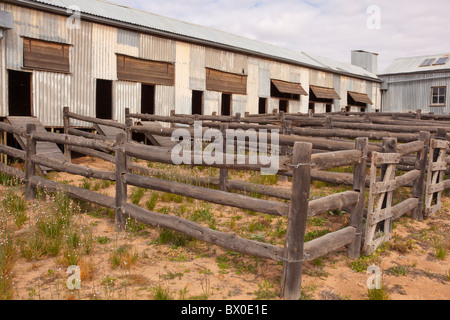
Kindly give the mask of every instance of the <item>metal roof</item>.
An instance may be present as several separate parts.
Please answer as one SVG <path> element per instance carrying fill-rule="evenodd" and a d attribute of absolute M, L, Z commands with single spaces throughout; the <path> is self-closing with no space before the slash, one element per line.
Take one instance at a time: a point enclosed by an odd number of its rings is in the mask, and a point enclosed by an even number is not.
<path fill-rule="evenodd" d="M 361 67 L 357 66 L 347 63 L 342 62 L 310 53 L 303 53 L 321 65 L 325 68 L 339 72 L 344 72 L 346 73 L 358 75 L 369 78 L 377 78 L 376 75 Z"/>
<path fill-rule="evenodd" d="M 80 10 L 83 18 L 99 17 L 106 22 L 118 22 L 123 23 L 130 27 L 134 26 L 142 29 L 146 29 L 150 32 L 159 31 L 166 35 L 178 36 L 188 41 L 198 41 L 215 46 L 223 46 L 230 49 L 287 62 L 340 74 L 343 74 L 375 81 L 381 82 L 378 76 L 360 67 L 311 54 L 291 50 L 211 28 L 190 23 L 117 4 L 111 2 L 100 0 L 12 0 L 7 2 L 28 6 L 39 7 L 43 9 L 56 8 L 64 9 L 64 13 L 75 4 Z"/>
<path fill-rule="evenodd" d="M 446 53 L 440 54 L 422 56 L 401 58 L 397 59 L 383 71 L 380 75 L 386 75 L 399 74 L 412 73 L 435 72 L 447 71 L 450 70 L 450 59 L 444 64 L 436 64 L 440 59 L 445 57 L 450 58 L 450 53 Z M 423 66 L 425 61 L 430 63 L 425 63 L 426 66 Z"/>

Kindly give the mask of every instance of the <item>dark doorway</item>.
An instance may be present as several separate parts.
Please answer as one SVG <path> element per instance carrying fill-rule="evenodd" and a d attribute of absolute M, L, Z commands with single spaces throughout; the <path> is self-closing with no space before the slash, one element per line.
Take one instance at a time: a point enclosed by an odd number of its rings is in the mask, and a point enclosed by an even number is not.
<path fill-rule="evenodd" d="M 31 73 L 9 70 L 8 73 L 8 88 L 9 110 L 9 116 L 32 116 L 32 108 L 31 77 Z"/>
<path fill-rule="evenodd" d="M 266 114 L 267 112 L 267 99 L 265 98 L 259 98 L 259 114 Z"/>
<path fill-rule="evenodd" d="M 279 105 L 279 112 L 281 112 L 288 113 L 289 101 L 287 100 L 280 100 Z"/>
<path fill-rule="evenodd" d="M 201 91 L 192 91 L 192 115 L 202 115 L 203 113 L 203 92 Z"/>
<path fill-rule="evenodd" d="M 113 82 L 109 80 L 103 80 L 97 79 L 96 88 L 96 117 L 100 119 L 106 119 L 111 120 L 113 117 Z"/>
<path fill-rule="evenodd" d="M 146 114 L 155 114 L 155 86 L 153 85 L 148 85 L 142 84 L 141 91 L 141 113 Z"/>
<path fill-rule="evenodd" d="M 231 115 L 232 101 L 232 95 L 223 93 L 222 95 L 221 114 L 222 115 L 226 116 L 230 116 Z"/>
<path fill-rule="evenodd" d="M 332 111 L 332 105 L 327 104 L 326 107 L 326 113 L 331 113 Z"/>

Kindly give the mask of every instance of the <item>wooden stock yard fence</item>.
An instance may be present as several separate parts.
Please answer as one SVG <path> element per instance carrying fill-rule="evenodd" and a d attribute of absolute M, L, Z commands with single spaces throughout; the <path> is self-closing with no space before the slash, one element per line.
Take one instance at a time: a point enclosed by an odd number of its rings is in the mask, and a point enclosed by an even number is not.
<path fill-rule="evenodd" d="M 351 258 L 358 258 L 362 252 L 369 254 L 391 237 L 393 219 L 412 211 L 412 217 L 419 220 L 430 216 L 442 207 L 441 196 L 450 184 L 445 178 L 448 165 L 449 146 L 444 121 L 428 131 L 401 132 L 395 131 L 377 132 L 351 129 L 339 130 L 331 128 L 337 122 L 321 116 L 277 114 L 258 116 L 233 117 L 172 115 L 168 117 L 127 113 L 126 124 L 77 115 L 64 109 L 64 134 L 36 132 L 33 124 L 28 125 L 25 133 L 9 124 L 0 123 L 0 131 L 22 136 L 28 141 L 26 151 L 0 145 L 0 153 L 26 161 L 26 172 L 1 164 L 0 171 L 25 181 L 26 200 L 34 200 L 36 187 L 55 192 L 63 192 L 70 196 L 115 210 L 117 228 L 123 229 L 127 216 L 149 225 L 173 230 L 205 242 L 248 255 L 283 262 L 281 292 L 284 299 L 300 299 L 302 267 L 303 261 L 310 261 L 344 247 Z M 250 165 L 247 155 L 245 164 L 237 164 L 235 155 L 233 164 L 211 164 L 204 161 L 195 165 L 220 168 L 220 178 L 195 178 L 199 186 L 152 177 L 157 174 L 150 169 L 133 162 L 131 158 L 173 165 L 170 148 L 141 144 L 132 140 L 132 132 L 169 138 L 176 129 L 177 124 L 182 124 L 192 131 L 195 120 L 202 120 L 204 128 L 220 128 L 225 135 L 227 128 L 263 130 L 279 129 L 281 134 L 277 136 L 281 151 L 279 176 L 292 177 L 292 189 L 277 188 L 228 179 L 228 170 L 260 171 L 265 166 L 260 163 Z M 176 216 L 156 213 L 127 202 L 127 189 L 130 185 L 175 194 L 222 205 L 255 211 L 268 215 L 287 217 L 288 224 L 284 247 L 242 238 L 234 234 L 217 231 Z M 36 165 L 44 165 L 57 171 L 116 182 L 116 194 L 114 198 L 72 186 L 56 183 L 36 175 Z M 351 213 L 349 225 L 337 231 L 308 242 L 304 242 L 307 218 L 338 209 Z M 352 186 L 352 190 L 310 201 L 310 180 L 316 180 Z M 71 150 L 115 163 L 115 172 L 97 170 L 71 163 Z M 70 118 L 120 129 L 115 141 L 111 140 L 111 136 L 92 133 L 70 127 Z M 67 161 L 52 160 L 36 153 L 36 144 L 39 140 L 64 145 Z M 360 124 L 370 126 L 364 129 L 373 130 L 373 124 L 366 123 L 367 115 L 336 114 L 331 116 L 345 124 Z M 412 197 L 393 206 L 394 192 L 402 187 L 412 187 Z M 241 194 L 229 193 L 228 189 L 253 192 L 288 201 L 264 200 Z M 138 123 L 143 120 L 171 123 L 171 127 L 143 126 Z M 353 166 L 352 173 L 330 172 L 331 168 Z M 207 188 L 211 183 L 220 186 L 219 190 Z M 191 159 L 195 157 L 194 151 L 186 151 Z M 383 140 L 383 142 L 369 142 L 369 138 Z M 276 138 L 268 134 L 268 142 Z M 147 174 L 138 175 L 136 171 Z"/>

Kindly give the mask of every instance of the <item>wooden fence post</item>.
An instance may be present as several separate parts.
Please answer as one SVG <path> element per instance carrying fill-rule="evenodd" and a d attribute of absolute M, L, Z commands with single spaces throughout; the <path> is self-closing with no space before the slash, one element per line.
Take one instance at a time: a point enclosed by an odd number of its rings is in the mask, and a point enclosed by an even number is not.
<path fill-rule="evenodd" d="M 397 138 L 383 138 L 383 153 L 397 153 Z M 379 226 L 385 234 L 392 234 L 392 217 L 391 219 L 387 219 L 381 222 L 380 222 Z M 382 208 L 392 207 L 393 196 L 389 196 L 387 192 L 384 199 Z M 389 165 L 381 165 L 381 180 L 385 179 L 385 178 Z M 395 171 L 393 174 L 395 178 Z M 383 224 L 383 226 L 380 225 Z"/>
<path fill-rule="evenodd" d="M 367 162 L 368 152 L 368 138 L 357 138 L 355 144 L 355 149 L 361 150 L 362 154 L 361 163 L 354 166 L 353 181 L 353 190 L 360 193 L 360 197 L 358 202 L 353 208 L 351 212 L 350 225 L 351 226 L 356 228 L 356 235 L 354 240 L 349 246 L 347 251 L 349 258 L 355 259 L 359 257 L 361 253 L 362 238 L 363 226 L 363 220 L 365 201 L 366 175 Z"/>
<path fill-rule="evenodd" d="M 424 147 L 422 151 L 418 153 L 417 158 L 416 169 L 421 171 L 419 178 L 414 182 L 413 186 L 412 197 L 418 199 L 418 205 L 416 209 L 412 213 L 412 218 L 419 221 L 423 221 L 424 217 L 423 211 L 425 192 L 425 179 L 427 168 L 429 150 L 430 144 L 430 140 L 431 136 L 430 132 L 421 132 L 419 140 L 424 142 Z M 416 113 L 420 116 L 420 112 Z"/>
<path fill-rule="evenodd" d="M 64 107 L 63 110 L 63 114 L 64 130 L 64 134 L 67 135 L 69 134 L 70 124 L 70 118 L 68 115 L 69 111 L 70 111 L 69 107 Z M 66 161 L 71 163 L 72 160 L 70 147 L 68 145 L 64 145 L 64 154 Z"/>
<path fill-rule="evenodd" d="M 418 109 L 417 111 L 416 109 L 416 113 L 415 118 L 419 120 L 421 119 L 422 110 L 420 109 Z"/>
<path fill-rule="evenodd" d="M 333 117 L 331 116 L 326 116 L 326 122 L 325 120 L 326 127 L 325 125 L 326 129 L 332 129 L 333 127 Z"/>
<path fill-rule="evenodd" d="M 282 125 L 282 134 L 285 135 L 291 135 L 292 123 L 292 121 L 286 120 L 285 112 L 281 112 L 280 114 L 280 118 Z M 283 156 L 287 156 L 288 154 L 289 147 L 285 145 L 283 145 L 282 144 L 280 152 L 281 151 L 280 155 Z M 281 182 L 285 182 L 288 181 L 288 177 L 283 175 L 279 178 Z"/>
<path fill-rule="evenodd" d="M 174 117 L 176 113 L 175 110 L 171 110 L 170 112 L 170 116 L 173 117 Z M 171 122 L 170 125 L 171 128 L 174 128 L 175 127 L 175 123 Z"/>
<path fill-rule="evenodd" d="M 116 227 L 118 231 L 123 231 L 126 225 L 126 218 L 124 210 L 124 206 L 127 202 L 127 186 L 126 181 L 123 179 L 127 172 L 127 157 L 124 149 L 127 138 L 127 136 L 124 132 L 117 135 L 116 143 L 117 141 L 116 150 L 116 208 L 115 217 Z"/>
<path fill-rule="evenodd" d="M 294 150 L 292 162 L 293 170 L 292 192 L 290 208 L 288 218 L 288 225 L 284 253 L 284 262 L 282 286 L 282 295 L 285 300 L 299 300 L 301 295 L 301 283 L 304 248 L 304 244 L 306 225 L 308 215 L 311 175 L 311 166 L 312 144 L 306 143 L 296 142 L 294 146 Z"/>
<path fill-rule="evenodd" d="M 241 113 L 236 113 L 235 117 L 234 118 L 234 122 L 239 123 L 241 122 L 241 117 L 242 119 Z"/>
<path fill-rule="evenodd" d="M 220 168 L 220 179 L 219 177 L 220 184 L 220 190 L 223 191 L 228 192 L 228 185 L 227 187 L 228 179 L 228 169 L 224 168 Z M 220 126 L 220 131 L 222 132 L 223 142 L 223 151 L 224 157 L 223 161 L 226 162 L 227 158 L 228 147 L 227 140 L 227 133 L 228 125 L 222 124 Z M 234 140 L 233 143 L 234 145 Z"/>
<path fill-rule="evenodd" d="M 132 119 L 128 117 L 126 119 L 126 126 L 125 130 L 126 138 L 126 142 L 132 142 L 133 140 L 132 136 L 133 132 L 132 132 L 131 128 L 133 125 L 133 119 Z M 127 167 L 128 169 L 131 165 L 132 163 L 132 158 L 127 156 Z"/>
<path fill-rule="evenodd" d="M 26 184 L 25 189 L 25 200 L 30 201 L 34 200 L 36 196 L 36 192 L 34 188 L 31 183 L 31 178 L 35 176 L 36 172 L 36 167 L 34 163 L 31 159 L 32 155 L 36 155 L 36 141 L 32 138 L 32 134 L 36 131 L 36 125 L 32 123 L 28 123 L 26 126 L 27 141 L 26 160 L 26 173 L 25 178 Z"/>

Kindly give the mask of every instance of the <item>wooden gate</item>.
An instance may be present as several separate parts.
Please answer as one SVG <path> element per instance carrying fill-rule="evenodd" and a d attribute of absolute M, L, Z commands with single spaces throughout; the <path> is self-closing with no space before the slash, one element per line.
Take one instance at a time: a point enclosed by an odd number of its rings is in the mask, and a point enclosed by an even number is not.
<path fill-rule="evenodd" d="M 431 139 L 430 146 L 430 152 L 428 169 L 426 193 L 425 198 L 425 217 L 428 217 L 434 214 L 443 208 L 442 200 L 442 194 L 446 187 L 446 181 L 444 181 L 444 177 L 447 170 L 447 164 L 446 160 L 447 150 L 449 147 L 449 141 L 445 140 Z"/>
<path fill-rule="evenodd" d="M 397 185 L 395 178 L 396 166 L 400 161 L 401 155 L 397 153 L 382 153 L 374 152 L 372 156 L 370 176 L 370 190 L 369 195 L 364 248 L 364 255 L 370 255 L 383 243 L 391 240 L 392 236 L 393 205 L 393 195 Z M 376 179 L 380 171 L 381 179 Z"/>

